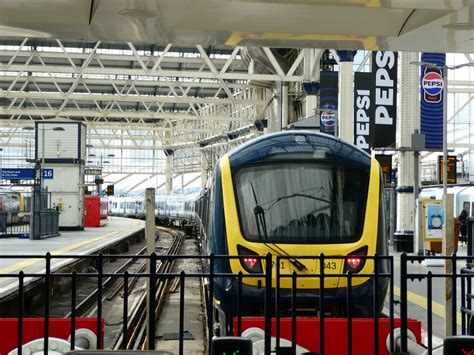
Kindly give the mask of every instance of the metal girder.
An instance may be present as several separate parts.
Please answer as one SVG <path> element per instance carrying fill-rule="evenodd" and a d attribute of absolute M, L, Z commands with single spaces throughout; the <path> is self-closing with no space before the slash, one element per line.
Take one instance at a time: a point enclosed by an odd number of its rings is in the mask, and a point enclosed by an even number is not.
<path fill-rule="evenodd" d="M 303 75 L 269 74 L 249 74 L 245 72 L 239 72 L 235 73 L 218 73 L 217 77 L 222 80 L 269 81 L 277 82 L 281 81 L 294 82 L 299 82 L 303 80 Z M 31 72 L 38 73 L 47 71 L 53 73 L 65 73 L 72 74 L 76 73 L 75 69 L 71 67 L 54 65 L 20 64 L 21 65 L 12 64 L 7 71 L 11 72 Z M 215 75 L 211 71 L 185 70 L 169 70 L 165 69 L 153 72 L 153 76 L 166 77 L 180 77 L 187 78 L 210 79 L 214 79 Z M 138 76 L 143 76 L 143 69 L 113 68 L 107 67 L 103 68 L 99 67 L 89 67 L 83 73 L 92 77 L 95 75 L 115 75 Z"/>
<path fill-rule="evenodd" d="M 187 97 L 162 96 L 140 95 L 119 95 L 121 96 L 106 94 L 96 94 L 92 93 L 78 93 L 69 95 L 69 99 L 77 101 L 96 101 L 100 100 L 105 101 L 109 101 L 118 100 L 123 102 L 172 103 L 214 104 L 219 105 L 236 103 L 237 100 L 239 104 L 252 105 L 264 104 L 262 100 L 250 100 L 206 97 Z M 45 92 L 27 92 L 11 91 L 3 94 L 3 97 L 8 98 L 52 100 L 64 100 L 67 95 L 63 93 Z"/>
<path fill-rule="evenodd" d="M 154 87 L 169 87 L 162 78 L 158 77 L 153 80 L 138 77 L 136 78 L 126 80 L 119 77 L 115 78 L 97 77 L 90 77 L 83 75 L 82 82 L 86 84 L 90 87 L 99 86 L 111 86 L 111 80 L 113 80 L 114 84 L 120 87 L 133 82 L 136 88 Z M 37 84 L 48 84 L 54 86 L 50 78 L 29 73 L 19 77 L 16 75 L 0 75 L 0 84 L 3 82 L 10 83 L 16 80 L 18 84 L 26 83 L 24 81 L 33 80 Z M 172 79 L 171 83 L 177 83 L 184 88 L 192 87 L 190 88 L 216 89 L 216 90 L 220 88 L 220 84 L 216 81 L 211 80 L 207 81 L 186 81 L 182 79 L 178 80 Z M 65 76 L 59 76 L 55 77 L 55 83 L 67 85 L 74 81 L 75 79 L 72 74 Z M 253 86 L 251 83 L 245 83 L 231 82 L 226 84 L 229 88 L 242 90 Z"/>
<path fill-rule="evenodd" d="M 170 44 L 149 50 L 131 43 L 118 46 L 99 42 L 89 43 L 66 43 L 59 40 L 43 40 L 26 39 L 0 47 L 0 125 L 8 129 L 0 133 L 0 145 L 22 150 L 25 146 L 21 139 L 32 139 L 27 135 L 18 135 L 22 127 L 36 120 L 63 118 L 86 123 L 88 131 L 88 142 L 92 142 L 95 150 L 118 151 L 125 156 L 146 155 L 145 150 L 153 153 L 152 163 L 141 168 L 134 165 L 133 159 L 120 157 L 114 160 L 113 165 L 105 167 L 108 173 L 135 173 L 158 174 L 163 170 L 163 149 L 172 148 L 175 152 L 174 172 L 200 172 L 200 153 L 197 141 L 252 125 L 268 113 L 271 96 L 258 82 L 302 82 L 305 59 L 303 51 L 294 53 L 288 63 L 281 65 L 270 48 L 265 48 L 264 53 L 273 69 L 265 74 L 249 71 L 248 63 L 241 55 L 242 48 L 222 49 L 205 48 L 201 46 L 179 47 Z M 244 139 L 238 139 L 213 148 L 214 153 L 225 151 Z M 22 137 L 19 141 L 11 137 Z"/>
<path fill-rule="evenodd" d="M 0 108 L 0 116 L 10 116 L 14 115 L 29 116 L 39 116 L 48 117 L 55 116 L 81 118 L 87 122 L 87 118 L 114 118 L 123 119 L 126 123 L 128 119 L 137 119 L 139 118 L 155 120 L 182 120 L 189 121 L 202 120 L 231 122 L 242 121 L 246 124 L 250 121 L 252 121 L 252 118 L 243 119 L 238 117 L 220 115 L 212 116 L 201 116 L 199 117 L 183 113 L 137 111 L 133 112 L 116 110 L 105 112 L 94 110 L 89 111 L 78 109 L 65 109 L 61 111 L 60 115 L 56 115 L 47 108 L 14 108 L 10 109 Z"/>

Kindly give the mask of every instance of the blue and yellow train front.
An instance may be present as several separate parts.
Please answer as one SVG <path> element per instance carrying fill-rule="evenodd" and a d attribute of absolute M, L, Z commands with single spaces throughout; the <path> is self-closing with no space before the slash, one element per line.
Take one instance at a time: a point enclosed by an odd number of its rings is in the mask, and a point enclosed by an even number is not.
<path fill-rule="evenodd" d="M 272 291 L 275 296 L 277 266 L 275 260 L 280 254 L 279 273 L 303 275 L 319 274 L 321 269 L 319 258 L 298 260 L 297 256 L 319 256 L 324 253 L 324 297 L 325 313 L 342 316 L 346 314 L 348 279 L 340 274 L 351 273 L 351 315 L 358 317 L 373 316 L 374 292 L 378 303 L 377 312 L 381 311 L 389 280 L 381 277 L 374 288 L 374 277 L 358 277 L 357 274 L 373 274 L 375 261 L 362 256 L 387 255 L 387 242 L 384 229 L 382 184 L 380 167 L 377 161 L 358 149 L 330 136 L 306 132 L 288 132 L 261 137 L 222 157 L 216 170 L 211 196 L 213 204 L 208 250 L 217 255 L 243 256 L 241 258 L 216 261 L 216 272 L 244 273 L 241 302 L 241 315 L 262 315 L 266 279 L 245 277 L 250 274 L 265 272 L 265 261 L 256 257 L 272 253 Z M 237 278 L 216 278 L 215 299 L 221 317 L 226 318 L 227 326 L 236 313 L 237 297 Z M 319 310 L 319 298 L 321 286 L 319 277 L 299 277 L 297 281 L 297 310 L 306 310 L 315 316 Z M 280 277 L 280 316 L 290 311 L 292 282 L 290 277 Z M 387 272 L 387 261 L 379 261 L 378 272 Z"/>

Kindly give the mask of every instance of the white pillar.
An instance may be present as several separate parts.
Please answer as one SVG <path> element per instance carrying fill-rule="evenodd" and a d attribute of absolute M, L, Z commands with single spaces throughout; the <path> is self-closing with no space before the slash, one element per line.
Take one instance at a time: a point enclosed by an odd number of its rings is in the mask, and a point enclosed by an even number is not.
<path fill-rule="evenodd" d="M 419 118 L 420 107 L 419 96 L 419 66 L 410 64 L 410 62 L 418 61 L 418 53 L 401 52 L 400 69 L 401 72 L 399 90 L 400 103 L 397 120 L 397 133 L 396 148 L 407 148 L 411 147 L 411 135 L 420 127 Z M 414 186 L 414 152 L 398 152 L 399 160 L 398 167 L 397 206 L 397 227 L 394 236 L 394 244 L 395 250 L 411 252 L 414 250 L 414 233 L 415 227 L 414 204 L 413 192 Z"/>
<path fill-rule="evenodd" d="M 304 80 L 312 82 L 319 82 L 319 62 L 321 58 L 322 50 L 308 49 L 303 49 L 304 53 Z M 304 117 L 310 117 L 314 115 L 315 111 L 318 107 L 318 95 L 306 95 L 305 102 Z M 316 55 L 315 51 L 318 51 L 318 55 Z M 313 74 L 313 67 L 315 72 Z"/>
<path fill-rule="evenodd" d="M 201 188 L 203 188 L 205 187 L 207 182 L 208 164 L 208 160 L 206 155 L 204 151 L 201 150 Z"/>
<path fill-rule="evenodd" d="M 166 155 L 165 179 L 165 184 L 166 194 L 169 195 L 172 193 L 173 185 L 173 154 Z"/>
<path fill-rule="evenodd" d="M 273 95 L 274 93 L 273 108 L 273 113 L 272 118 L 268 123 L 268 133 L 278 132 L 281 131 L 282 125 L 281 116 L 282 118 L 281 101 L 282 97 L 281 92 L 281 86 L 279 82 L 278 82 L 274 84 Z"/>
<path fill-rule="evenodd" d="M 344 140 L 352 144 L 354 143 L 354 133 L 353 102 L 354 98 L 353 87 L 354 78 L 353 65 L 353 61 L 340 61 L 339 66 L 339 102 L 338 107 L 339 117 L 338 121 L 339 137 Z"/>
<path fill-rule="evenodd" d="M 288 103 L 289 105 L 288 88 L 288 83 L 281 83 L 281 128 L 284 129 L 288 126 L 289 120 L 289 110 Z"/>

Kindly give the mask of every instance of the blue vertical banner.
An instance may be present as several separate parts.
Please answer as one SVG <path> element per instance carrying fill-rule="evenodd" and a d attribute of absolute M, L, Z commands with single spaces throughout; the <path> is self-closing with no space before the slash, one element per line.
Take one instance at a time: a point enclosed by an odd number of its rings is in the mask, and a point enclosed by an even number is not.
<path fill-rule="evenodd" d="M 420 122 L 421 134 L 425 134 L 425 147 L 432 149 L 442 149 L 443 145 L 443 96 L 444 84 L 441 70 L 421 66 L 421 85 Z M 444 66 L 446 62 L 446 55 L 443 53 L 422 53 L 421 58 L 422 62 L 432 63 L 438 66 Z"/>
<path fill-rule="evenodd" d="M 333 135 L 335 134 L 335 127 L 337 118 L 338 98 L 338 71 L 320 71 L 320 78 L 320 132 Z"/>

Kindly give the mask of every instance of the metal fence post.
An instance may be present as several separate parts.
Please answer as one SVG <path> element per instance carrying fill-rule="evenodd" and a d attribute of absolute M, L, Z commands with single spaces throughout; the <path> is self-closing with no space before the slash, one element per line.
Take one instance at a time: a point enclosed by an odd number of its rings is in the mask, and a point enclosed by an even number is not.
<path fill-rule="evenodd" d="M 374 355 L 378 355 L 379 351 L 378 346 L 379 332 L 379 328 L 378 305 L 378 299 L 377 294 L 379 279 L 379 256 L 376 254 L 374 254 L 374 282 L 373 305 L 373 310 L 374 332 Z"/>
<path fill-rule="evenodd" d="M 24 308 L 23 310 L 24 296 L 23 294 L 24 290 L 24 272 L 20 270 L 19 274 L 18 305 L 18 340 L 17 345 L 18 351 L 18 355 L 22 355 L 23 335 L 23 324 Z"/>
<path fill-rule="evenodd" d="M 124 288 L 123 295 L 124 293 L 123 302 L 123 331 L 122 335 L 123 339 L 122 343 L 124 347 L 127 343 L 128 331 L 128 301 L 129 291 L 128 278 L 129 274 L 128 270 L 125 270 L 124 275 Z"/>
<path fill-rule="evenodd" d="M 48 355 L 49 341 L 49 324 L 50 302 L 50 286 L 51 264 L 51 255 L 48 251 L 45 256 L 46 266 L 45 280 L 44 291 L 44 355 Z"/>
<path fill-rule="evenodd" d="M 276 331 L 276 349 L 278 350 L 280 347 L 280 256 L 276 256 L 276 260 L 275 264 L 276 268 L 276 278 L 275 282 L 276 282 L 275 305 L 275 309 Z"/>
<path fill-rule="evenodd" d="M 325 335 L 325 319 L 324 308 L 325 286 L 325 279 L 324 270 L 325 256 L 323 252 L 320 255 L 320 294 L 319 305 L 320 311 L 319 309 L 320 325 L 320 353 L 323 354 L 324 352 L 324 347 L 325 343 L 324 339 Z"/>
<path fill-rule="evenodd" d="M 101 339 L 102 337 L 102 301 L 103 279 L 103 254 L 99 252 L 98 259 L 98 263 L 97 268 L 98 274 L 98 278 L 97 301 L 97 349 L 101 349 L 102 345 Z"/>
<path fill-rule="evenodd" d="M 73 271 L 71 277 L 71 334 L 71 350 L 75 350 L 75 337 L 76 317 L 76 303 L 77 281 L 77 275 L 76 271 Z"/>
<path fill-rule="evenodd" d="M 451 257 L 451 261 L 452 273 L 451 281 L 452 287 L 452 315 L 451 319 L 452 335 L 456 335 L 457 333 L 457 314 L 456 310 L 457 306 L 457 258 L 456 253 L 453 253 Z"/>
<path fill-rule="evenodd" d="M 184 342 L 183 344 L 184 336 L 184 313 L 185 291 L 185 271 L 181 271 L 180 276 L 180 296 L 179 317 L 179 354 L 182 355 L 184 354 Z"/>
<path fill-rule="evenodd" d="M 155 331 L 156 333 L 155 324 L 155 312 L 156 306 L 155 301 L 156 295 L 157 273 L 156 274 L 157 264 L 157 254 L 154 252 L 150 254 L 150 261 L 149 265 L 150 271 L 149 282 L 148 308 L 147 312 L 148 318 L 148 323 L 147 327 L 148 333 L 148 350 L 155 350 Z"/>
<path fill-rule="evenodd" d="M 407 350 L 407 256 L 405 252 L 402 252 L 400 259 L 400 318 L 401 352 L 406 354 Z"/>
<path fill-rule="evenodd" d="M 208 325 L 208 350 L 211 355 L 212 352 L 212 348 L 213 326 L 213 308 L 214 286 L 214 264 L 215 258 L 212 252 L 209 256 L 209 300 L 208 305 L 209 305 L 207 317 Z"/>
<path fill-rule="evenodd" d="M 266 263 L 265 268 L 265 333 L 264 344 L 265 354 L 270 354 L 271 350 L 271 327 L 272 317 L 271 313 L 272 305 L 272 254 L 267 252 L 265 259 Z"/>

